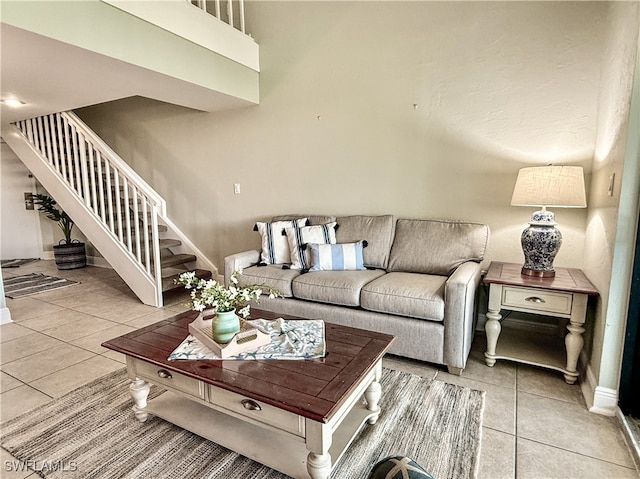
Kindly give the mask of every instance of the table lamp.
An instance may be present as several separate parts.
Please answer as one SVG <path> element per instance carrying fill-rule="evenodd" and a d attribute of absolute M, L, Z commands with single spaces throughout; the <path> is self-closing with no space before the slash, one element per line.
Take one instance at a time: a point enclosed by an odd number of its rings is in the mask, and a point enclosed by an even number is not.
<path fill-rule="evenodd" d="M 512 206 L 530 206 L 541 207 L 541 210 L 533 212 L 529 225 L 522 233 L 521 240 L 525 261 L 521 271 L 523 275 L 542 277 L 554 277 L 553 261 L 562 243 L 562 235 L 556 227 L 555 216 L 553 212 L 547 211 L 547 207 L 567 207 L 582 208 L 586 207 L 586 199 L 583 168 L 576 166 L 549 166 L 523 168 L 519 170 L 511 202 Z"/>

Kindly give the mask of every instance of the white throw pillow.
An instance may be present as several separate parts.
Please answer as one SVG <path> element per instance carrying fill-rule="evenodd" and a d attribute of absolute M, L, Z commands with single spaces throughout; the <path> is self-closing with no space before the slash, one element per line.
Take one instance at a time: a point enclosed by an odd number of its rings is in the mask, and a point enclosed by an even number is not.
<path fill-rule="evenodd" d="M 308 243 L 325 244 L 336 244 L 335 232 L 336 222 L 332 222 L 327 224 L 301 227 L 290 227 L 285 229 L 291 255 L 290 261 L 292 269 L 308 270 L 310 265 L 308 253 L 304 251 L 304 245 Z"/>
<path fill-rule="evenodd" d="M 284 234 L 285 228 L 303 227 L 307 222 L 307 218 L 300 218 L 295 220 L 271 222 L 257 222 L 256 227 L 261 236 L 262 246 L 261 261 L 266 264 L 288 264 L 291 259 L 291 255 L 286 235 Z"/>

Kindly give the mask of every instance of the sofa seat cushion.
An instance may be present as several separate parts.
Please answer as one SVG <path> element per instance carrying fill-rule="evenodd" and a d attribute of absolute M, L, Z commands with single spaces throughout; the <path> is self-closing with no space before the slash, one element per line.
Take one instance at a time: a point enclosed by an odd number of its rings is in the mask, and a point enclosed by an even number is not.
<path fill-rule="evenodd" d="M 364 270 L 362 271 L 314 271 L 297 276 L 293 281 L 292 286 L 293 295 L 295 298 L 345 306 L 360 306 L 360 293 L 363 286 L 379 277 L 385 275 L 384 271 L 378 270 Z"/>
<path fill-rule="evenodd" d="M 448 278 L 444 276 L 413 273 L 391 272 L 367 284 L 362 288 L 361 297 L 361 307 L 367 310 L 435 321 L 444 321 L 444 296 L 445 284 Z"/>
<path fill-rule="evenodd" d="M 238 278 L 239 286 L 255 285 L 261 285 L 268 286 L 280 292 L 285 297 L 292 297 L 292 280 L 300 275 L 300 271 L 289 269 L 283 269 L 281 265 L 267 265 L 263 266 L 254 266 L 243 269 L 242 273 Z"/>

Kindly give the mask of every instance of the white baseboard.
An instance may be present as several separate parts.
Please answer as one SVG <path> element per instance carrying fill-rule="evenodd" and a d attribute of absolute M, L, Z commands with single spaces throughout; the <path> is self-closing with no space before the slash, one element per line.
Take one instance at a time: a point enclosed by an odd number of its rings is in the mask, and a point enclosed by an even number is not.
<path fill-rule="evenodd" d="M 580 357 L 581 369 L 585 372 L 580 383 L 581 390 L 586 403 L 587 408 L 590 412 L 607 416 L 616 416 L 618 408 L 618 391 L 614 389 L 598 386 L 597 380 L 586 355 L 583 350 Z"/>
<path fill-rule="evenodd" d="M 112 269 L 112 267 L 103 257 L 87 256 L 87 264 L 93 266 Z"/>
<path fill-rule="evenodd" d="M 613 389 L 597 386 L 595 389 L 593 404 L 589 411 L 595 413 L 608 416 L 615 416 L 618 406 L 618 391 Z"/>
<path fill-rule="evenodd" d="M 5 324 L 12 323 L 11 315 L 10 310 L 6 307 L 2 308 L 0 308 L 0 325 Z"/>

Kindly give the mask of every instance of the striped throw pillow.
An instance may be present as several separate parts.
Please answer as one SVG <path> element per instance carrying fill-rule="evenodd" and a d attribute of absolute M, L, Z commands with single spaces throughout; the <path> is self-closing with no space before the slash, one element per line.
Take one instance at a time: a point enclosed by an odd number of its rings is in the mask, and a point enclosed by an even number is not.
<path fill-rule="evenodd" d="M 291 269 L 308 270 L 310 265 L 308 255 L 305 249 L 304 245 L 308 243 L 333 244 L 336 242 L 335 233 L 336 222 L 326 223 L 328 224 L 291 228 L 285 228 L 285 230 L 291 254 Z"/>
<path fill-rule="evenodd" d="M 256 230 L 261 234 L 262 246 L 261 261 L 265 264 L 288 264 L 291 260 L 291 254 L 288 241 L 284 233 L 285 228 L 303 227 L 307 221 L 307 217 L 294 220 L 273 222 L 260 222 L 256 223 Z"/>
<path fill-rule="evenodd" d="M 363 241 L 359 241 L 354 243 L 330 244 L 317 244 L 311 243 L 307 244 L 307 249 L 309 253 L 311 268 L 310 266 L 309 271 L 333 270 L 362 270 L 366 269 L 363 261 Z"/>

